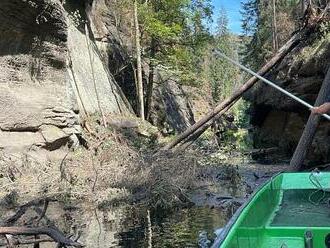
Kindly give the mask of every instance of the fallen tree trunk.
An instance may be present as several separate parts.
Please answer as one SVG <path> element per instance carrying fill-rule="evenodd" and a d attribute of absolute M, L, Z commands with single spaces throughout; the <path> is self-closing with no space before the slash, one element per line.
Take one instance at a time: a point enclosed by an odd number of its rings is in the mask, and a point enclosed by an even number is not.
<path fill-rule="evenodd" d="M 259 80 L 253 76 L 238 89 L 228 98 L 215 107 L 214 109 L 207 114 L 192 126 L 190 127 L 184 132 L 178 136 L 164 147 L 163 150 L 167 150 L 171 149 L 187 138 L 189 136 L 195 133 L 198 129 L 203 128 L 205 124 L 206 124 L 212 119 L 217 116 L 221 116 L 220 113 L 238 99 L 255 84 Z M 295 34 L 273 57 L 273 58 L 264 65 L 257 73 L 262 76 L 275 66 L 282 58 L 286 55 L 295 47 L 296 47 L 309 31 L 309 29 L 303 29 Z M 201 135 L 202 131 L 201 133 L 197 136 Z"/>
<path fill-rule="evenodd" d="M 319 122 L 322 117 L 318 115 L 311 114 L 306 125 L 302 135 L 290 162 L 290 168 L 294 171 L 298 171 L 302 170 L 304 161 L 306 157 L 307 152 L 313 141 Z M 317 98 L 314 106 L 318 106 L 329 100 L 330 92 L 330 68 L 329 68 L 320 90 Z"/>
<path fill-rule="evenodd" d="M 192 145 L 194 141 L 198 139 L 209 127 L 211 127 L 213 122 L 211 121 L 210 121 L 204 125 L 182 141 L 176 150 L 179 151 L 183 151 L 187 149 L 188 147 Z M 218 118 L 224 113 L 230 109 L 230 108 L 238 101 L 236 100 L 234 101 L 224 109 L 215 117 L 213 118 Z"/>
<path fill-rule="evenodd" d="M 42 239 L 20 240 L 16 240 L 15 246 L 16 245 L 25 245 L 32 244 L 34 245 L 42 243 L 50 243 L 54 242 L 54 240 L 50 238 L 42 238 Z M 7 248 L 8 244 L 7 242 L 6 242 L 0 242 L 0 246 L 6 246 Z"/>

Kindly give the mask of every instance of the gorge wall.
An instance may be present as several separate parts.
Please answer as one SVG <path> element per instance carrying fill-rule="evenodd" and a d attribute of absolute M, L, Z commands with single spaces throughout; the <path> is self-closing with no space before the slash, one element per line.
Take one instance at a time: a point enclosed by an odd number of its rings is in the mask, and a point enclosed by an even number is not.
<path fill-rule="evenodd" d="M 74 14 L 79 12 L 67 10 L 60 1 L 46 1 L 3 0 L 0 4 L 0 31 L 1 35 L 0 44 L 0 64 L 2 72 L 0 76 L 0 109 L 0 149 L 18 151 L 33 147 L 42 147 L 50 150 L 54 150 L 67 143 L 77 142 L 77 136 L 81 134 L 80 119 L 97 112 L 102 109 L 105 114 L 130 114 L 130 109 L 119 89 L 107 71 L 107 67 L 103 62 L 90 35 L 86 35 L 85 28 L 81 20 L 75 22 Z"/>
<path fill-rule="evenodd" d="M 293 153 L 302 133 L 310 112 L 303 106 L 268 86 L 260 83 L 245 96 L 252 104 L 251 110 L 252 116 L 251 122 L 254 127 L 252 134 L 255 148 L 278 147 L 289 158 Z M 330 66 L 330 38 L 329 34 L 323 37 L 312 37 L 291 52 L 267 77 L 271 79 L 279 85 L 297 96 L 313 105 L 327 71 Z M 322 120 L 318 129 L 312 146 L 309 150 L 308 156 L 306 164 L 310 164 L 311 160 L 315 164 L 322 164 L 330 161 L 330 124 L 327 120 Z"/>
<path fill-rule="evenodd" d="M 130 15 L 129 11 L 118 13 L 116 7 L 116 1 L 110 0 L 87 0 L 83 1 L 67 0 L 1 0 L 0 5 L 0 65 L 1 69 L 0 80 L 0 149 L 6 153 L 13 153 L 41 149 L 52 151 L 64 146 L 71 146 L 78 143 L 83 132 L 81 128 L 81 121 L 92 115 L 99 115 L 101 111 L 109 118 L 113 116 L 132 117 L 135 103 L 134 62 Z M 155 121 L 155 125 L 166 122 L 175 130 L 181 131 L 193 123 L 193 116 L 187 100 L 182 89 L 173 80 L 169 82 L 161 81 L 156 82 L 157 93 L 154 100 L 158 107 L 153 109 L 154 119 L 159 120 L 158 113 L 162 108 L 161 121 Z M 149 71 L 145 64 L 144 69 L 145 82 Z M 173 91 L 177 96 L 172 96 Z M 177 113 L 182 108 L 183 112 Z"/>

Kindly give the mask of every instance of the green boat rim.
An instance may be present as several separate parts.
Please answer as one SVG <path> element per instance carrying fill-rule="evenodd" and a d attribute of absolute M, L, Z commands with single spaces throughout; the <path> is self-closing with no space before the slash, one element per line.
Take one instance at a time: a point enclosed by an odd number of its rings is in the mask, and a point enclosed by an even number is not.
<path fill-rule="evenodd" d="M 230 219 L 221 232 L 216 238 L 211 248 L 219 248 L 222 244 L 233 227 L 239 218 L 241 214 L 248 206 L 253 198 L 267 185 L 276 177 L 286 172 L 282 171 L 275 174 L 267 180 L 259 185 L 247 199 L 246 202 L 241 205 Z"/>

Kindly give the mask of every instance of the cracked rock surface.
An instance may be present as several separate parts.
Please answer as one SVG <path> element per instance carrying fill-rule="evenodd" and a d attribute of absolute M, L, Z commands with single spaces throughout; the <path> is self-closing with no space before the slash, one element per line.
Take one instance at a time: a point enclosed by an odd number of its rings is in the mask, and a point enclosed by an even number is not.
<path fill-rule="evenodd" d="M 92 40 L 93 33 L 86 38 L 85 29 L 81 28 L 81 23 L 72 21 L 72 13 L 76 11 L 84 12 L 84 0 L 79 7 L 63 5 L 61 0 L 0 0 L 0 7 L 0 102 L 0 149 L 12 152 L 23 152 L 33 147 L 37 147 L 52 151 L 68 145 L 81 134 L 80 120 L 87 115 L 91 115 L 99 111 L 98 100 L 102 109 L 105 114 L 117 114 L 130 113 L 106 68 Z M 93 70 L 90 62 L 89 53 L 92 55 Z M 95 78 L 95 87 L 92 79 Z"/>

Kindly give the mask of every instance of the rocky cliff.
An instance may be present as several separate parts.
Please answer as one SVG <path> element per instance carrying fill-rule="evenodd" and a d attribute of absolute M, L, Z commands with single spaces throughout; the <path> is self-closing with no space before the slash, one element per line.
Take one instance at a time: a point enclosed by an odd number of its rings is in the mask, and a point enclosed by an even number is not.
<path fill-rule="evenodd" d="M 100 108 L 106 114 L 129 114 L 130 110 L 124 96 L 107 70 L 107 65 L 103 62 L 94 42 L 93 33 L 86 16 L 83 15 L 85 6 L 83 2 L 75 6 L 68 1 L 63 7 L 62 1 L 33 0 L 1 0 L 0 5 L 0 64 L 2 72 L 0 76 L 0 148 L 14 152 L 39 147 L 54 150 L 66 144 L 77 142 L 77 138 L 80 134 L 80 119 L 100 111 Z"/>
<path fill-rule="evenodd" d="M 1 0 L 0 5 L 0 65 L 1 69 L 0 82 L 0 149 L 6 152 L 15 153 L 38 149 L 52 151 L 64 146 L 77 144 L 82 133 L 81 122 L 90 116 L 102 113 L 106 116 L 132 116 L 135 103 L 134 58 L 134 47 L 132 43 L 132 34 L 130 18 L 130 11 L 119 10 L 117 1 L 109 0 L 86 0 L 82 1 L 68 0 Z M 193 121 L 193 115 L 188 102 L 181 87 L 173 80 L 157 80 L 156 85 L 156 92 L 154 100 L 153 116 L 154 124 L 180 131 L 188 127 Z M 148 72 L 147 62 L 144 66 L 144 79 L 147 84 Z"/>
<path fill-rule="evenodd" d="M 252 119 L 254 143 L 255 147 L 279 147 L 281 151 L 289 157 L 291 156 L 299 140 L 309 115 L 309 111 L 298 103 L 266 85 L 260 83 L 255 87 L 245 97 L 252 102 Z M 279 85 L 297 96 L 313 105 L 326 73 L 330 65 L 330 38 L 329 34 L 322 37 L 312 37 L 289 54 L 267 77 L 273 80 Z M 312 146 L 309 151 L 307 165 L 311 160 L 315 164 L 322 164 L 330 161 L 330 122 L 322 120 L 317 132 Z"/>
<path fill-rule="evenodd" d="M 135 40 L 133 26 L 134 26 L 132 12 L 130 9 L 124 9 L 117 0 L 89 0 L 86 6 L 86 12 L 88 17 L 91 21 L 91 28 L 93 32 L 95 41 L 103 58 L 108 65 L 109 70 L 127 98 L 133 108 L 136 109 L 135 68 L 135 53 L 133 41 Z M 194 123 L 194 117 L 190 103 L 183 88 L 180 86 L 179 81 L 175 76 L 171 75 L 160 68 L 156 68 L 154 75 L 154 90 L 150 120 L 152 124 L 167 132 L 181 132 Z M 149 80 L 149 69 L 146 57 L 143 66 L 143 75 L 144 87 L 146 90 Z"/>

